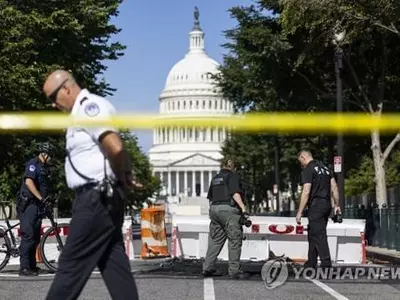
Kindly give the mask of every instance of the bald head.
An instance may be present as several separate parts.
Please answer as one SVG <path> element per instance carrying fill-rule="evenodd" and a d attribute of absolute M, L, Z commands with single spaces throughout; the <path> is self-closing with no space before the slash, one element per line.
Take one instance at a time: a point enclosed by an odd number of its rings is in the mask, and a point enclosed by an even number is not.
<path fill-rule="evenodd" d="M 69 111 L 71 110 L 76 99 L 81 90 L 81 89 L 77 84 L 73 76 L 70 72 L 63 70 L 56 70 L 47 77 L 43 86 L 43 91 L 47 97 L 52 103 L 53 107 L 59 108 L 60 110 Z"/>
<path fill-rule="evenodd" d="M 303 167 L 307 166 L 308 163 L 313 160 L 313 157 L 310 151 L 306 150 L 303 150 L 299 152 L 298 156 L 298 160 L 302 166 Z"/>
<path fill-rule="evenodd" d="M 75 80 L 72 75 L 72 74 L 64 70 L 57 70 L 53 72 L 46 78 L 46 80 L 44 84 L 43 90 L 47 90 L 52 91 L 56 89 L 66 81 L 75 82 Z"/>

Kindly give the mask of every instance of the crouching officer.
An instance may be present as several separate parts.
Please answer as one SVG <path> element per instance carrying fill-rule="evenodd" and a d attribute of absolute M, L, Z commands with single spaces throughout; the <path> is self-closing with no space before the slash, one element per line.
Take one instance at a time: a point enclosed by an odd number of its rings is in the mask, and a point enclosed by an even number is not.
<path fill-rule="evenodd" d="M 40 241 L 41 225 L 41 201 L 48 197 L 50 185 L 49 180 L 49 171 L 47 165 L 51 158 L 53 146 L 49 143 L 38 144 L 37 152 L 38 156 L 28 161 L 25 166 L 25 170 L 20 190 L 17 196 L 17 211 L 20 222 L 20 228 L 22 234 L 20 248 L 20 276 L 37 276 L 40 270 L 36 264 L 36 249 Z"/>
<path fill-rule="evenodd" d="M 224 161 L 222 170 L 211 181 L 207 197 L 210 201 L 210 208 L 209 213 L 210 219 L 208 248 L 203 268 L 203 275 L 206 277 L 211 276 L 216 272 L 215 265 L 216 260 L 222 249 L 227 238 L 228 239 L 229 261 L 229 267 L 228 272 L 231 278 L 245 278 L 249 275 L 241 271 L 240 264 L 240 260 L 243 235 L 243 230 L 242 225 L 243 215 L 247 215 L 244 203 L 241 196 L 241 193 L 239 176 L 233 172 L 235 168 L 233 160 L 229 160 Z"/>
<path fill-rule="evenodd" d="M 308 205 L 308 239 L 309 245 L 308 256 L 308 260 L 305 264 L 305 267 L 317 268 L 317 257 L 320 256 L 321 263 L 321 267 L 326 268 L 331 267 L 331 258 L 328 244 L 327 233 L 327 225 L 328 219 L 332 211 L 333 205 L 335 215 L 340 213 L 338 187 L 331 171 L 321 162 L 314 160 L 310 151 L 303 150 L 298 154 L 298 159 L 303 168 L 301 179 L 303 184 L 299 210 L 295 220 L 300 224 L 302 213 L 306 205 Z M 331 197 L 335 201 L 332 206 Z"/>

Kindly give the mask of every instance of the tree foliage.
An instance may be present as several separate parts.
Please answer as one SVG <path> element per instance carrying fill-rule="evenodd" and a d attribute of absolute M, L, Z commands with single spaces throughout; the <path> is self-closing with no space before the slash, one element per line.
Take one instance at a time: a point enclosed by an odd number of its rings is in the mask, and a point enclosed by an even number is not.
<path fill-rule="evenodd" d="M 343 50 L 343 68 L 341 74 L 343 85 L 343 111 L 363 111 L 373 114 L 381 114 L 384 106 L 386 111 L 395 111 L 399 109 L 399 53 L 399 25 L 400 3 L 392 0 L 333 1 L 285 0 L 259 0 L 246 7 L 232 7 L 230 15 L 238 21 L 237 27 L 224 32 L 229 41 L 223 46 L 230 51 L 225 55 L 220 74 L 216 79 L 224 96 L 233 102 L 236 112 L 255 111 L 336 111 L 336 88 L 335 55 L 338 49 L 333 40 L 336 34 L 345 30 L 345 37 L 340 45 Z M 371 180 L 357 187 L 358 182 L 355 175 L 367 172 L 372 156 L 374 160 L 374 176 L 385 167 L 385 160 L 396 143 L 400 138 L 398 134 L 391 144 L 392 136 L 381 136 L 375 132 L 370 137 L 360 136 L 345 136 L 345 174 L 347 178 L 347 193 L 359 192 L 361 186 L 366 190 L 371 190 L 379 180 L 375 177 Z M 281 187 L 285 189 L 285 182 L 297 183 L 299 170 L 295 153 L 303 147 L 311 148 L 316 156 L 330 165 L 337 150 L 335 136 L 322 135 L 308 136 L 291 135 L 279 136 Z M 274 166 L 273 161 L 274 136 L 261 134 L 257 137 L 233 134 L 232 140 L 225 144 L 224 155 L 244 156 L 241 160 L 249 159 L 249 152 L 256 153 L 257 161 L 253 167 L 269 175 Z M 392 178 L 392 166 L 395 162 L 391 159 L 386 164 L 388 176 Z M 375 153 L 371 153 L 371 145 L 378 149 Z M 397 180 L 388 179 L 388 183 L 392 184 Z M 376 157 L 382 158 L 378 163 Z"/>
<path fill-rule="evenodd" d="M 135 189 L 127 195 L 128 200 L 128 204 L 141 208 L 145 201 L 149 198 L 160 191 L 161 187 L 161 183 L 159 178 L 155 177 L 152 172 L 150 163 L 148 159 L 142 151 L 138 145 L 137 137 L 126 131 L 121 133 L 122 138 L 125 144 L 126 150 L 131 158 L 132 160 L 134 173 L 140 181 L 140 182 L 144 187 L 139 189 Z"/>
<path fill-rule="evenodd" d="M 80 1 L 76 0 L 62 1 L 14 1 L 0 0 L 0 108 L 3 112 L 8 111 L 20 111 L 51 110 L 50 104 L 43 94 L 41 89 L 47 74 L 56 69 L 60 68 L 72 71 L 79 84 L 93 92 L 103 96 L 111 95 L 115 90 L 101 77 L 106 69 L 104 60 L 117 60 L 126 48 L 118 42 L 111 42 L 111 38 L 121 30 L 110 23 L 110 18 L 118 15 L 118 8 L 123 0 L 90 0 Z M 25 161 L 32 158 L 32 149 L 38 142 L 50 140 L 56 147 L 58 151 L 53 162 L 55 188 L 59 190 L 63 197 L 60 202 L 61 210 L 69 211 L 72 194 L 66 187 L 63 169 L 64 157 L 64 132 L 49 135 L 40 132 L 30 133 L 21 134 L 1 133 L 0 138 L 0 159 L 2 163 L 0 170 L 0 188 L 1 198 L 12 200 L 19 187 Z M 132 147 L 132 154 L 138 160 L 136 164 L 147 164 L 139 161 L 146 158 L 137 153 L 138 149 Z M 144 169 L 141 174 L 151 181 Z"/>

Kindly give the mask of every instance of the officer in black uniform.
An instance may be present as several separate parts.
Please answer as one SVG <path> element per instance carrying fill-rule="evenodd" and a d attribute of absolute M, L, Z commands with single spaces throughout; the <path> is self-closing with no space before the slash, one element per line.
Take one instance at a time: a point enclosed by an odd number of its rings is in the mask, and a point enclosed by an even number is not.
<path fill-rule="evenodd" d="M 211 181 L 207 197 L 210 201 L 210 206 L 209 215 L 211 220 L 209 230 L 209 235 L 208 248 L 203 268 L 203 275 L 207 277 L 215 274 L 215 262 L 225 243 L 228 238 L 229 262 L 229 275 L 233 278 L 241 278 L 248 277 L 248 274 L 242 272 L 240 266 L 240 260 L 243 235 L 243 230 L 241 222 L 242 215 L 247 215 L 245 206 L 241 195 L 242 191 L 240 187 L 240 180 L 238 175 L 233 172 L 235 168 L 233 160 L 228 159 L 224 161 L 222 170 Z"/>
<path fill-rule="evenodd" d="M 26 163 L 21 187 L 17 197 L 17 211 L 20 222 L 20 227 L 22 234 L 20 248 L 20 276 L 31 276 L 38 275 L 39 269 L 36 265 L 36 249 L 40 241 L 41 231 L 41 201 L 45 199 L 49 194 L 50 185 L 49 178 L 49 172 L 47 164 L 51 159 L 53 147 L 50 143 L 43 143 L 37 146 L 37 157 L 30 160 Z"/>
<path fill-rule="evenodd" d="M 298 159 L 303 168 L 302 175 L 302 191 L 299 210 L 296 219 L 297 223 L 301 225 L 301 219 L 302 213 L 306 205 L 308 206 L 308 239 L 309 243 L 308 260 L 305 264 L 305 267 L 317 268 L 317 257 L 320 256 L 321 263 L 321 267 L 331 267 L 331 258 L 328 244 L 327 233 L 327 223 L 333 207 L 335 215 L 340 213 L 338 190 L 332 171 L 321 162 L 314 160 L 310 151 L 304 150 L 298 154 Z"/>

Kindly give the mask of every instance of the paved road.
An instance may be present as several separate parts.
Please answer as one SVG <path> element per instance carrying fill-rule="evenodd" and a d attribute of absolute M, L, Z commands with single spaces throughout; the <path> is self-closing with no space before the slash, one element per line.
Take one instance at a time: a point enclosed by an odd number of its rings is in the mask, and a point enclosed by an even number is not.
<path fill-rule="evenodd" d="M 325 283 L 315 282 L 289 282 L 273 290 L 267 290 L 261 280 L 234 281 L 223 279 L 204 279 L 200 278 L 164 277 L 159 278 L 155 275 L 136 275 L 137 284 L 139 289 L 140 299 L 154 300 L 158 299 L 169 300 L 183 299 L 198 300 L 203 300 L 260 299 L 304 300 L 309 299 L 327 300 L 332 299 L 346 299 L 358 300 L 372 299 L 387 300 L 400 299 L 400 282 L 390 284 L 363 282 L 329 282 Z M 40 280 L 24 280 L 0 278 L 0 298 L 4 300 L 25 299 L 44 299 L 51 283 L 51 277 L 41 277 Z M 93 275 L 84 289 L 80 299 L 92 299 L 100 300 L 111 299 L 102 279 L 97 275 Z"/>
<path fill-rule="evenodd" d="M 306 279 L 296 280 L 292 277 L 284 284 L 272 290 L 266 288 L 259 273 L 253 271 L 261 268 L 257 263 L 244 266 L 253 274 L 249 280 L 229 280 L 226 276 L 216 277 L 212 279 L 204 279 L 199 276 L 201 261 L 187 262 L 175 262 L 171 263 L 165 260 L 147 262 L 139 261 L 131 263 L 139 289 L 140 299 L 154 300 L 158 299 L 167 300 L 185 299 L 194 300 L 215 300 L 248 299 L 256 300 L 267 299 L 297 300 L 316 299 L 320 300 L 337 299 L 344 300 L 348 299 L 355 300 L 375 299 L 384 300 L 400 299 L 400 281 L 384 282 L 374 281 L 363 278 L 357 280 L 311 281 Z M 29 299 L 44 299 L 53 278 L 53 274 L 44 274 L 34 278 L 21 278 L 17 276 L 15 267 L 11 267 L 0 273 L 0 300 Z M 111 298 L 99 273 L 95 271 L 79 299 L 94 299 L 99 300 Z M 217 267 L 225 273 L 227 267 L 225 263 L 221 263 Z"/>

